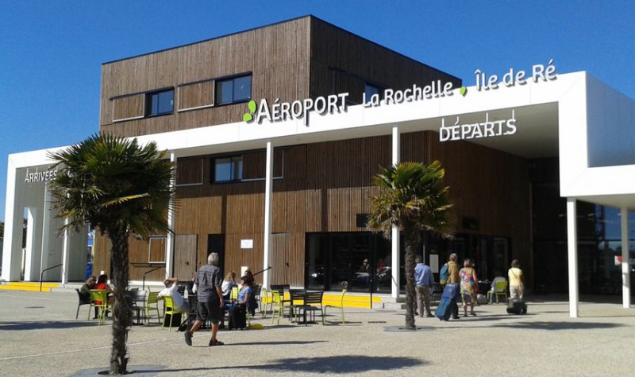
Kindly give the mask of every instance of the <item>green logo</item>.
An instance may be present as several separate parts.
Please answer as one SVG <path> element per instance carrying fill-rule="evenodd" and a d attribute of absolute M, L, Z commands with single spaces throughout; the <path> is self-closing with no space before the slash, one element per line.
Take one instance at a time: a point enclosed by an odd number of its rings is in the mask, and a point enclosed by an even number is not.
<path fill-rule="evenodd" d="M 249 112 L 244 114 L 243 117 L 243 121 L 245 122 L 249 122 L 253 120 L 253 114 L 255 114 L 257 105 L 255 101 L 252 100 L 247 104 Z"/>
<path fill-rule="evenodd" d="M 460 89 L 460 93 L 463 97 L 464 96 L 467 94 L 467 87 L 463 86 Z"/>

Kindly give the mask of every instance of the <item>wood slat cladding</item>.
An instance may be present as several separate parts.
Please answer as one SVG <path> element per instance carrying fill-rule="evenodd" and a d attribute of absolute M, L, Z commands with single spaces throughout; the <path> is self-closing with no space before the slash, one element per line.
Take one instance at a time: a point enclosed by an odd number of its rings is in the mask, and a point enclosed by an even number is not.
<path fill-rule="evenodd" d="M 367 138 L 301 145 L 285 148 L 284 179 L 274 181 L 273 194 L 273 243 L 271 254 L 274 265 L 273 281 L 301 286 L 304 280 L 305 242 L 306 233 L 364 231 L 356 225 L 356 214 L 370 212 L 370 196 L 379 192 L 371 183 L 380 166 L 389 166 L 391 162 L 391 140 L 387 135 Z M 437 132 L 415 132 L 401 135 L 402 161 L 422 161 L 426 163 L 439 159 L 446 171 L 446 184 L 450 186 L 450 198 L 454 202 L 455 233 L 476 233 L 501 237 L 511 237 L 515 253 L 529 247 L 529 186 L 528 161 L 518 157 L 466 142 L 439 143 Z M 175 215 L 175 234 L 192 234 L 198 237 L 198 261 L 205 261 L 207 256 L 207 238 L 209 234 L 224 234 L 226 238 L 225 247 L 225 269 L 240 270 L 240 266 L 248 265 L 255 270 L 263 267 L 264 181 L 223 184 L 211 184 L 207 176 L 202 185 L 177 187 L 178 206 Z M 147 262 L 148 242 L 131 239 L 130 262 Z M 461 219 L 465 216 L 478 218 L 479 230 L 463 229 Z M 240 249 L 241 239 L 253 239 L 253 249 Z M 140 279 L 147 269 L 138 268 L 131 270 L 131 278 Z M 212 156 L 199 156 L 192 160 L 203 160 L 206 165 L 203 170 L 207 173 Z M 101 253 L 95 268 L 104 269 Z"/>
<path fill-rule="evenodd" d="M 176 184 L 179 185 L 203 184 L 203 179 L 204 157 L 196 157 L 194 158 L 182 158 L 177 160 L 176 179 Z"/>
<path fill-rule="evenodd" d="M 374 43 L 318 19 L 311 18 L 311 96 L 320 96 L 332 94 L 336 95 L 332 67 L 365 80 L 374 85 L 398 90 L 410 87 L 414 84 L 424 86 L 435 80 L 440 80 L 444 82 L 453 82 L 455 87 L 461 87 L 461 80 Z M 361 97 L 361 94 L 348 93 L 354 97 Z"/>
<path fill-rule="evenodd" d="M 177 92 L 178 110 L 181 111 L 191 109 L 195 109 L 207 106 L 212 106 L 214 103 L 214 80 L 210 80 L 206 81 L 189 84 L 180 85 Z"/>
<path fill-rule="evenodd" d="M 212 93 L 201 84 L 193 84 L 238 74 L 252 73 L 252 98 L 266 98 L 272 102 L 277 98 L 284 102 L 309 97 L 309 16 L 278 24 L 176 48 L 104 64 L 102 68 L 102 82 L 100 130 L 111 132 L 124 136 L 134 136 L 236 122 L 240 121 L 245 110 L 245 104 L 234 104 L 181 112 L 177 111 L 171 115 L 112 123 L 114 108 L 112 98 L 133 93 L 142 93 L 166 87 L 177 87 L 175 102 L 178 110 L 199 105 L 210 100 L 204 93 Z M 192 88 L 186 88 L 186 84 L 192 84 Z M 180 102 L 182 94 L 185 102 Z"/>
<path fill-rule="evenodd" d="M 530 195 L 529 164 L 527 159 L 462 141 L 441 143 L 436 132 L 429 132 L 427 143 L 432 158 L 440 160 L 446 172 L 446 180 L 454 206 L 457 232 L 511 237 L 524 241 L 529 241 L 530 230 L 529 225 L 530 216 L 529 199 Z M 462 228 L 461 220 L 465 216 L 479 219 L 479 227 L 477 231 Z"/>
<path fill-rule="evenodd" d="M 114 110 L 113 117 L 112 121 L 119 121 L 132 119 L 136 118 L 140 118 L 144 116 L 144 94 L 137 94 L 113 99 L 113 106 Z"/>
<path fill-rule="evenodd" d="M 243 179 L 247 180 L 252 179 L 265 179 L 266 167 L 266 151 L 253 151 L 255 152 L 244 153 L 242 154 L 243 158 Z M 274 150 L 274 155 L 273 174 L 274 178 L 283 178 L 284 156 L 284 150 L 279 148 Z"/>

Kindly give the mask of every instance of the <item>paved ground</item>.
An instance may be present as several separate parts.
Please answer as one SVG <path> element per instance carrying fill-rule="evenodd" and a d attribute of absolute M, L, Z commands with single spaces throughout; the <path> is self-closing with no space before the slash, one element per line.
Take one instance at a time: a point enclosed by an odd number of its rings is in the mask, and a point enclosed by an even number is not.
<path fill-rule="evenodd" d="M 192 348 L 185 345 L 182 332 L 169 332 L 157 324 L 133 327 L 129 333 L 130 371 L 139 376 L 278 376 L 325 375 L 411 376 L 425 373 L 430 376 L 620 376 L 635 375 L 635 368 L 632 361 L 635 357 L 635 309 L 622 309 L 617 303 L 581 303 L 580 308 L 581 319 L 569 319 L 567 302 L 549 297 L 549 301 L 537 298 L 529 302 L 529 314 L 525 316 L 506 315 L 504 305 L 485 305 L 477 308 L 478 316 L 443 323 L 435 318 L 417 318 L 418 331 L 400 331 L 404 318 L 403 310 L 386 310 L 347 309 L 347 325 L 336 324 L 338 317 L 329 313 L 327 327 L 320 324 L 296 325 L 285 319 L 273 326 L 270 319 L 256 319 L 265 326 L 263 330 L 222 331 L 218 338 L 227 344 L 219 347 L 208 347 L 209 332 L 200 332 L 195 335 Z M 79 320 L 74 320 L 77 298 L 75 291 L 51 293 L 0 291 L 0 376 L 93 376 L 107 369 L 111 337 L 109 324 L 99 327 L 95 321 L 86 321 L 87 307 L 82 307 Z"/>

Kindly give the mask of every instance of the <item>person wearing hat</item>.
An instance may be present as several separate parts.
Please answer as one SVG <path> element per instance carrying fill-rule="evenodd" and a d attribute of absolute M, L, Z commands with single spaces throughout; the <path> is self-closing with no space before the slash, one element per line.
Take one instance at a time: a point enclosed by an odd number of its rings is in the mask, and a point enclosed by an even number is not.
<path fill-rule="evenodd" d="M 164 296 L 171 296 L 174 304 L 180 311 L 187 312 L 189 311 L 189 305 L 181 294 L 178 290 L 178 279 L 173 277 L 165 280 L 164 282 L 165 288 L 158 293 L 158 297 L 160 298 Z"/>

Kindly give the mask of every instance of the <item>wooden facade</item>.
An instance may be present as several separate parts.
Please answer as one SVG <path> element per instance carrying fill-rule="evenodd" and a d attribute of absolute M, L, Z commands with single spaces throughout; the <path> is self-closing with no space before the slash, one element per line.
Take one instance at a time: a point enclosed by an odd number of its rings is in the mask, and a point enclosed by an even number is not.
<path fill-rule="evenodd" d="M 435 79 L 461 86 L 460 80 L 311 16 L 176 48 L 103 64 L 100 130 L 126 136 L 135 136 L 240 122 L 246 104 L 215 105 L 215 81 L 235 75 L 251 74 L 251 98 L 290 101 L 349 91 L 351 103 L 359 103 L 366 84 L 381 88 L 402 89 L 416 84 L 423 87 Z M 304 286 L 305 244 L 307 234 L 326 232 L 360 232 L 366 229 L 357 227 L 356 215 L 370 212 L 370 196 L 377 192 L 371 180 L 381 167 L 391 165 L 391 140 L 388 135 L 345 140 L 286 146 L 274 149 L 274 165 L 271 282 Z M 177 206 L 174 219 L 174 269 L 177 279 L 186 280 L 220 241 L 224 246 L 222 256 L 224 270 L 239 272 L 242 265 L 258 271 L 263 264 L 265 150 L 244 150 L 233 153 L 242 157 L 243 180 L 239 182 L 214 183 L 214 160 L 228 155 L 189 156 L 177 160 Z M 446 170 L 456 217 L 470 216 L 480 219 L 480 233 L 512 238 L 514 254 L 529 250 L 529 190 L 527 160 L 468 143 L 440 143 L 434 132 L 417 132 L 402 135 L 402 161 L 441 161 Z M 152 246 L 150 240 L 130 239 L 131 279 L 141 280 L 147 271 L 158 268 L 144 276 L 147 280 L 161 281 L 165 275 L 165 263 L 151 263 L 154 247 L 161 242 L 159 237 Z M 167 115 L 147 116 L 147 94 L 166 89 L 174 89 L 174 111 Z M 95 243 L 95 270 L 109 270 L 108 242 L 100 236 Z M 241 240 L 252 240 L 254 247 L 241 249 Z"/>

